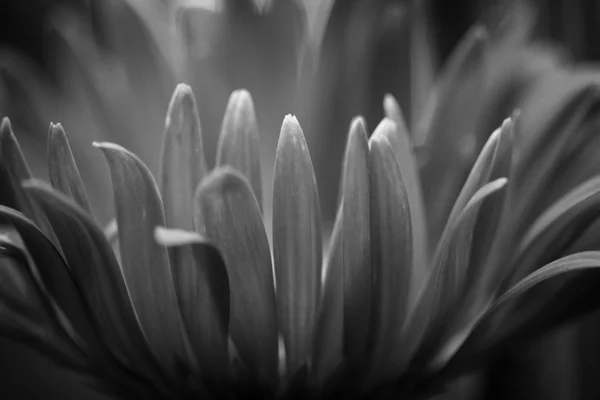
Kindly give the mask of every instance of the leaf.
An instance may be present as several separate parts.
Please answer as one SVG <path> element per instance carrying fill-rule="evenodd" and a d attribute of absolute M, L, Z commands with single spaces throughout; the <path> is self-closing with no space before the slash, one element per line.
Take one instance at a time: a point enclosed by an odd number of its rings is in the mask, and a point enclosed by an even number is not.
<path fill-rule="evenodd" d="M 68 140 L 61 124 L 50 124 L 48 136 L 47 155 L 48 169 L 51 183 L 53 187 L 70 197 L 79 206 L 91 216 L 92 212 L 85 189 L 71 150 Z"/>
<path fill-rule="evenodd" d="M 31 178 L 31 174 L 28 166 L 24 158 L 20 147 L 13 133 L 9 119 L 5 117 L 0 126 L 0 204 L 11 208 L 23 213 L 26 217 L 31 219 L 54 244 L 58 245 L 55 235 L 42 211 L 37 206 L 23 191 L 21 184 L 22 181 Z M 57 250 L 61 251 L 60 246 Z"/>
<path fill-rule="evenodd" d="M 277 295 L 279 326 L 284 340 L 286 352 L 286 367 L 288 376 L 293 375 L 310 357 L 320 298 L 322 255 L 321 222 L 320 205 L 313 168 L 304 135 L 295 117 L 288 115 L 283 121 L 275 158 L 273 189 L 273 253 L 277 287 Z"/>
<path fill-rule="evenodd" d="M 174 278 L 184 325 L 187 329 L 193 349 L 199 362 L 203 377 L 226 381 L 229 363 L 227 338 L 228 334 L 230 317 L 230 294 L 229 281 L 226 267 L 219 251 L 199 235 L 194 232 L 190 232 L 157 227 L 155 231 L 156 240 L 161 244 L 168 247 L 186 247 L 193 256 L 193 263 L 184 263 L 173 269 Z"/>
<path fill-rule="evenodd" d="M 364 119 L 360 117 L 353 119 L 349 131 L 343 166 L 342 184 L 343 214 L 343 220 L 341 240 L 342 246 L 342 265 L 344 285 L 344 352 L 352 366 L 363 368 L 366 361 L 369 329 L 368 321 L 370 321 L 372 290 L 370 211 L 370 201 L 369 152 Z"/>
<path fill-rule="evenodd" d="M 121 269 L 103 232 L 94 222 L 89 214 L 60 194 L 39 181 L 31 180 L 24 184 L 25 189 L 40 206 L 51 224 L 64 250 L 64 255 L 77 285 L 81 289 L 85 303 L 89 310 L 96 329 L 114 355 L 125 365 L 132 367 L 137 363 L 150 367 L 152 372 L 156 370 L 155 359 L 151 356 L 147 340 L 143 334 L 129 296 Z"/>
<path fill-rule="evenodd" d="M 399 106 L 394 97 L 389 94 L 384 97 L 384 107 L 386 118 L 390 118 L 396 125 L 396 129 L 386 129 L 387 137 L 395 152 L 406 188 L 410 213 L 413 249 L 412 274 L 412 282 L 411 287 L 416 291 L 424 282 L 426 271 L 429 266 L 429 246 L 427 234 L 427 223 L 417 160 L 413 150 L 413 146 Z M 411 302 L 415 296 L 411 294 Z"/>
<path fill-rule="evenodd" d="M 107 143 L 94 143 L 94 146 L 101 149 L 109 166 L 113 188 L 121 258 L 121 267 L 130 298 L 142 329 L 152 350 L 162 367 L 169 371 L 175 371 L 178 360 L 185 363 L 188 368 L 194 368 L 195 361 L 187 349 L 188 345 L 182 325 L 173 278 L 166 249 L 154 241 L 154 227 L 165 225 L 165 217 L 158 188 L 149 170 L 138 157 L 118 145 Z"/>
<path fill-rule="evenodd" d="M 259 129 L 257 124 L 253 101 L 249 92 L 243 88 L 233 92 L 230 96 L 220 132 L 217 154 L 216 165 L 221 166 L 229 165 L 243 174 L 250 183 L 262 211 L 262 188 Z"/>
<path fill-rule="evenodd" d="M 167 114 L 163 139 L 160 181 L 160 192 L 164 202 L 165 216 L 168 227 L 180 229 L 193 230 L 193 202 L 194 192 L 201 179 L 208 173 L 204 153 L 200 121 L 194 96 L 191 88 L 184 84 L 178 84 L 172 97 Z M 170 259 L 177 264 L 176 256 Z"/>
<path fill-rule="evenodd" d="M 40 286 L 44 287 L 55 302 L 58 308 L 66 317 L 76 332 L 90 348 L 89 351 L 93 354 L 101 354 L 99 340 L 95 328 L 90 321 L 89 309 L 85 305 L 81 290 L 74 279 L 72 272 L 67 266 L 66 262 L 54 244 L 27 218 L 17 211 L 0 205 L 0 219 L 13 225 L 22 239 L 35 265 L 32 274 Z"/>
<path fill-rule="evenodd" d="M 87 367 L 86 354 L 70 336 L 62 328 L 50 304 L 51 300 L 46 298 L 38 286 L 28 264 L 26 257 L 20 249 L 2 240 L 0 244 L 0 335 L 10 338 L 36 350 L 63 366 L 68 368 L 82 370 Z"/>
<path fill-rule="evenodd" d="M 276 382 L 278 347 L 276 306 L 271 256 L 268 241 L 256 199 L 246 179 L 230 167 L 219 167 L 212 171 L 201 183 L 196 191 L 194 216 L 203 215 L 207 238 L 221 251 L 228 271 L 231 297 L 230 334 L 244 362 L 270 382 Z"/>
<path fill-rule="evenodd" d="M 344 320 L 343 308 L 344 296 L 343 266 L 342 261 L 343 203 L 342 199 L 342 203 L 338 209 L 330 243 L 330 249 L 325 264 L 325 278 L 322 290 L 319 317 L 316 325 L 313 345 L 312 366 L 314 377 L 318 386 L 322 386 L 333 373 L 344 358 L 343 340 Z"/>
<path fill-rule="evenodd" d="M 526 330 L 533 330 L 541 334 L 548 325 L 537 326 L 543 319 L 532 318 L 540 315 L 553 318 L 554 310 L 550 307 L 555 305 L 554 299 L 560 299 L 561 308 L 568 308 L 569 304 L 564 302 L 574 300 L 560 296 L 570 289 L 577 290 L 586 279 L 594 278 L 595 294 L 597 294 L 597 285 L 599 275 L 596 269 L 600 267 L 600 252 L 591 251 L 573 254 L 554 261 L 537 270 L 520 281 L 500 297 L 484 312 L 462 331 L 455 335 L 447 344 L 438 357 L 438 364 L 442 364 L 456 354 L 448 368 L 458 368 L 469 364 L 470 359 L 479 360 L 478 353 L 489 352 L 491 348 L 497 347 Z M 538 295 L 536 307 L 532 309 L 528 307 L 521 308 L 516 306 L 527 304 L 525 296 L 536 287 L 544 283 L 549 283 L 557 279 L 565 279 L 568 275 L 581 272 L 580 279 L 571 281 L 571 284 L 561 285 L 559 291 L 551 292 L 550 296 L 546 295 L 540 300 Z M 570 319 L 568 314 L 560 313 L 563 321 Z"/>
<path fill-rule="evenodd" d="M 407 353 L 401 340 L 402 329 L 405 323 L 409 305 L 412 268 L 412 232 L 410 206 L 400 164 L 398 162 L 391 144 L 388 139 L 395 127 L 385 118 L 376 129 L 370 140 L 371 238 L 373 278 L 373 296 L 370 339 L 370 384 L 376 385 L 390 379 L 400 376 L 406 367 L 408 360 L 403 356 Z"/>

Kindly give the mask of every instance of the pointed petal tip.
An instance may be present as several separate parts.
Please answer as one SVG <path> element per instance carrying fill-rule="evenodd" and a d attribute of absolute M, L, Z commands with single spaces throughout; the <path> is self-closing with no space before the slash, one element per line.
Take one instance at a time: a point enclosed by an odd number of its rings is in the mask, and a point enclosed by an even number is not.
<path fill-rule="evenodd" d="M 198 197 L 200 193 L 221 192 L 229 190 L 236 187 L 241 184 L 245 184 L 249 186 L 245 177 L 235 169 L 227 165 L 217 167 L 213 170 L 201 181 L 196 190 L 195 197 Z"/>
<path fill-rule="evenodd" d="M 388 136 L 392 133 L 396 131 L 396 125 L 393 120 L 387 117 L 384 117 L 375 129 L 369 141 L 378 142 L 384 141 L 389 142 Z"/>
<path fill-rule="evenodd" d="M 165 121 L 165 126 L 167 129 L 167 133 L 171 132 L 174 134 L 178 134 L 182 133 L 182 129 L 168 129 L 173 125 L 178 126 L 182 126 L 184 121 L 188 118 L 197 119 L 197 114 L 196 103 L 192 88 L 187 84 L 183 83 L 179 83 L 176 87 L 174 91 L 169 104 Z"/>
<path fill-rule="evenodd" d="M 299 146 L 307 151 L 307 147 L 302 129 L 296 117 L 291 114 L 285 115 L 285 117 L 281 128 L 277 151 L 281 151 L 282 148 L 289 146 L 295 147 Z"/>
<path fill-rule="evenodd" d="M 363 133 L 366 138 L 366 122 L 363 116 L 361 115 L 356 115 L 352 120 L 350 126 L 350 135 L 354 135 L 359 133 Z"/>
<path fill-rule="evenodd" d="M 3 132 L 7 130 L 12 131 L 11 124 L 9 117 L 5 116 L 5 118 L 4 116 L 0 125 L 0 132 Z"/>

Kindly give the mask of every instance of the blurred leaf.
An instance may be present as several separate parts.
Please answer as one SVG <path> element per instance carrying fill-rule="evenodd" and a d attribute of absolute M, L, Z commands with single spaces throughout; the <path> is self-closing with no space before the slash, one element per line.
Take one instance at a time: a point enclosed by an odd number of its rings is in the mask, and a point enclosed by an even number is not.
<path fill-rule="evenodd" d="M 109 166 L 113 188 L 121 256 L 121 267 L 129 294 L 140 325 L 152 350 L 163 368 L 171 372 L 176 370 L 177 357 L 190 368 L 195 368 L 195 361 L 193 355 L 189 353 L 187 339 L 183 328 L 172 274 L 166 249 L 154 241 L 154 227 L 165 225 L 165 218 L 161 200 L 157 185 L 148 169 L 138 157 L 118 145 L 107 143 L 94 143 L 103 153 Z"/>
<path fill-rule="evenodd" d="M 207 237 L 222 252 L 229 275 L 231 301 L 230 334 L 244 362 L 270 382 L 275 382 L 277 370 L 277 354 L 278 348 L 276 303 L 270 249 L 257 201 L 246 179 L 229 167 L 222 167 L 214 170 L 202 181 L 196 192 L 194 218 L 200 213 L 203 217 Z"/>
<path fill-rule="evenodd" d="M 182 264 L 173 269 L 175 283 L 184 324 L 188 331 L 192 347 L 199 362 L 203 377 L 223 382 L 227 380 L 229 358 L 227 338 L 229 328 L 230 312 L 230 296 L 229 283 L 226 266 L 218 250 L 196 233 L 158 227 L 155 231 L 155 237 L 160 244 L 169 247 L 186 247 L 193 256 L 193 263 Z"/>
<path fill-rule="evenodd" d="M 354 368 L 364 368 L 367 354 L 370 315 L 372 306 L 372 284 L 370 216 L 370 200 L 369 151 L 364 119 L 358 117 L 353 120 L 350 127 L 343 165 L 342 187 L 343 217 L 341 244 L 342 248 L 342 265 L 344 285 L 343 291 L 344 297 L 344 352 Z"/>
<path fill-rule="evenodd" d="M 288 376 L 293 375 L 310 357 L 315 326 L 317 322 L 320 299 L 322 256 L 321 222 L 320 205 L 313 168 L 308 149 L 302 130 L 295 117 L 288 115 L 283 121 L 275 159 L 273 190 L 273 254 L 276 277 L 279 324 L 286 348 L 286 368 Z"/>
<path fill-rule="evenodd" d="M 252 98 L 248 90 L 242 89 L 233 92 L 229 100 L 221 128 L 217 152 L 216 166 L 229 165 L 243 174 L 250 183 L 262 211 L 262 186 L 259 132 Z"/>
<path fill-rule="evenodd" d="M 47 158 L 50 181 L 53 187 L 70 197 L 79 206 L 90 215 L 93 215 L 84 186 L 82 181 L 67 138 L 61 124 L 51 124 L 48 135 Z"/>
<path fill-rule="evenodd" d="M 371 226 L 371 241 L 373 277 L 373 297 L 369 343 L 371 383 L 376 385 L 401 375 L 408 361 L 404 356 L 406 352 L 401 339 L 402 329 L 406 319 L 410 298 L 412 251 L 412 231 L 410 206 L 401 168 L 388 137 L 397 129 L 389 120 L 384 119 L 375 130 L 369 142 L 370 148 Z"/>

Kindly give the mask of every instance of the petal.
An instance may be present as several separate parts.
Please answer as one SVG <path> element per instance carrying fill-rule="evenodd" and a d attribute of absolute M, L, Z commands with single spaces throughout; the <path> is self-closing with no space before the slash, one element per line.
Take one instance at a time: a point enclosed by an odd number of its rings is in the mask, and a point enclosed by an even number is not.
<path fill-rule="evenodd" d="M 22 213 L 33 221 L 52 242 L 57 246 L 58 242 L 50 225 L 43 213 L 39 208 L 23 191 L 21 184 L 22 181 L 31 178 L 31 174 L 28 166 L 24 158 L 19 145 L 12 131 L 11 125 L 8 118 L 4 118 L 0 126 L 0 204 L 14 209 Z"/>
<path fill-rule="evenodd" d="M 486 87 L 488 71 L 488 66 L 486 62 L 488 37 L 487 33 L 481 26 L 474 26 L 463 38 L 446 63 L 434 89 L 435 105 L 431 112 L 425 116 L 430 119 L 420 122 L 421 131 L 416 132 L 415 140 L 418 144 L 425 143 L 424 151 L 428 158 L 425 162 L 421 171 L 424 199 L 428 215 L 429 237 L 434 243 L 438 240 L 447 220 L 452 204 L 459 192 L 477 154 L 479 142 L 478 137 L 484 103 L 481 99 L 481 93 Z"/>
<path fill-rule="evenodd" d="M 285 344 L 287 374 L 291 377 L 310 357 L 319 304 L 322 261 L 322 249 L 320 205 L 313 168 L 305 138 L 296 118 L 288 115 L 283 122 L 275 159 L 273 190 L 273 252 L 277 286 L 277 296 L 279 324 Z"/>
<path fill-rule="evenodd" d="M 377 128 L 370 140 L 371 236 L 373 279 L 373 297 L 370 340 L 370 384 L 378 384 L 386 380 L 399 377 L 406 367 L 405 349 L 401 339 L 402 329 L 405 323 L 410 297 L 412 256 L 412 236 L 410 207 L 400 165 L 397 160 L 392 145 L 387 138 L 391 123 L 384 119 Z"/>
<path fill-rule="evenodd" d="M 100 354 L 102 350 L 98 348 L 99 339 L 95 330 L 96 327 L 91 324 L 89 310 L 85 304 L 81 289 L 77 284 L 70 269 L 54 244 L 28 219 L 20 213 L 4 206 L 0 206 L 0 219 L 8 222 L 13 225 L 22 239 L 35 265 L 33 275 L 48 292 L 52 296 L 58 307 L 65 315 L 73 326 L 74 330 L 85 342 L 89 346 L 91 354 Z"/>
<path fill-rule="evenodd" d="M 456 354 L 449 367 L 454 369 L 464 367 L 479 359 L 481 355 L 490 351 L 495 347 L 499 348 L 508 341 L 520 337 L 530 338 L 562 322 L 566 322 L 580 315 L 577 309 L 590 310 L 589 304 L 579 301 L 582 291 L 597 297 L 597 293 L 600 263 L 600 252 L 591 251 L 573 254 L 554 261 L 539 269 L 520 281 L 500 297 L 471 324 L 452 338 L 438 355 L 436 365 L 442 365 Z M 540 286 L 554 284 L 556 289 L 545 293 L 536 289 Z M 600 306 L 595 300 L 593 308 Z M 577 278 L 569 280 L 570 275 Z M 592 285 L 585 285 L 591 281 Z M 576 293 L 572 297 L 567 295 Z"/>
<path fill-rule="evenodd" d="M 411 338 L 410 352 L 413 348 L 412 340 L 421 344 L 416 362 L 419 366 L 430 361 L 432 354 L 439 346 L 441 340 L 451 332 L 461 328 L 456 326 L 456 303 L 462 298 L 465 276 L 464 260 L 468 260 L 468 254 L 471 249 L 469 240 L 472 236 L 472 230 L 481 205 L 485 199 L 506 187 L 507 178 L 500 178 L 485 185 L 474 194 L 457 218 L 452 226 L 448 228 L 441 240 L 433 260 L 433 269 L 426 286 L 423 291 L 418 304 L 411 316 L 408 328 L 410 337 L 424 330 L 424 338 Z M 458 324 L 464 322 L 461 315 Z"/>
<path fill-rule="evenodd" d="M 364 367 L 367 349 L 372 296 L 372 290 L 370 214 L 370 204 L 369 151 L 364 119 L 359 117 L 353 120 L 350 127 L 343 166 L 342 186 L 343 212 L 342 239 L 342 258 L 344 289 L 344 344 L 346 356 L 354 367 Z"/>
<path fill-rule="evenodd" d="M 429 264 L 428 252 L 429 248 L 427 233 L 427 224 L 417 160 L 413 150 L 413 145 L 399 106 L 394 97 L 388 94 L 384 99 L 384 109 L 387 117 L 396 123 L 396 129 L 390 129 L 386 135 L 395 152 L 406 187 L 409 205 L 412 229 L 413 259 L 412 265 L 413 271 L 413 282 L 410 287 L 421 287 Z"/>
<path fill-rule="evenodd" d="M 344 318 L 343 309 L 344 297 L 343 293 L 344 287 L 342 263 L 343 249 L 341 240 L 343 228 L 343 201 L 338 209 L 331 239 L 329 252 L 325 264 L 325 278 L 322 290 L 320 310 L 313 343 L 312 368 L 317 385 L 322 386 L 340 364 L 344 358 L 343 339 Z"/>
<path fill-rule="evenodd" d="M 91 209 L 83 183 L 76 164 L 67 138 L 61 124 L 51 124 L 49 128 L 47 158 L 50 181 L 53 187 L 73 199 L 83 210 L 92 215 Z"/>
<path fill-rule="evenodd" d="M 139 158 L 120 146 L 108 143 L 94 143 L 103 153 L 109 166 L 113 188 L 119 239 L 122 269 L 126 286 L 140 325 L 152 350 L 160 363 L 167 371 L 175 371 L 178 360 L 186 364 L 188 368 L 193 368 L 195 361 L 188 350 L 188 345 L 182 325 L 173 278 L 166 249 L 154 241 L 154 227 L 165 225 L 165 217 L 158 188 L 150 172 Z"/>
<path fill-rule="evenodd" d="M 248 90 L 242 89 L 233 92 L 230 97 L 222 124 L 217 153 L 216 166 L 222 166 L 229 165 L 243 174 L 250 183 L 259 204 L 262 210 L 262 188 L 259 132 L 252 98 Z"/>
<path fill-rule="evenodd" d="M 191 88 L 184 84 L 179 84 L 176 88 L 171 100 L 167 114 L 163 142 L 160 179 L 160 190 L 164 205 L 166 222 L 168 227 L 182 229 L 193 230 L 193 199 L 195 189 L 207 172 L 203 146 L 201 128 L 195 99 Z"/>
<path fill-rule="evenodd" d="M 590 216 L 597 216 L 600 205 L 600 175 L 586 181 L 569 192 L 543 212 L 527 231 L 519 245 L 516 252 L 518 269 L 511 275 L 508 284 L 511 286 L 538 267 L 537 262 L 547 253 L 549 248 L 561 247 L 565 240 L 571 240 L 571 235 L 564 235 L 568 231 L 579 231 L 578 226 L 587 226 L 590 222 Z"/>
<path fill-rule="evenodd" d="M 63 366 L 81 371 L 88 367 L 85 358 L 86 354 L 62 327 L 50 304 L 52 300 L 47 299 L 37 284 L 29 266 L 25 254 L 19 249 L 4 241 L 0 241 L 0 335 L 10 338 L 36 350 Z"/>
<path fill-rule="evenodd" d="M 194 215 L 203 214 L 207 238 L 221 251 L 229 274 L 231 299 L 230 334 L 244 362 L 270 382 L 275 382 L 278 358 L 278 347 L 276 307 L 271 256 L 268 241 L 256 199 L 246 179 L 234 170 L 228 167 L 214 169 L 202 182 L 197 189 Z"/>
<path fill-rule="evenodd" d="M 74 278 L 84 295 L 84 299 L 91 312 L 97 330 L 118 359 L 126 365 L 132 366 L 136 364 L 153 366 L 154 359 L 150 355 L 147 339 L 143 335 L 129 297 L 124 279 L 119 265 L 102 231 L 85 211 L 73 204 L 65 197 L 38 181 L 25 182 L 25 189 L 41 207 L 52 226 L 64 251 L 65 258 L 70 266 Z"/>
<path fill-rule="evenodd" d="M 196 233 L 158 227 L 155 231 L 155 237 L 159 243 L 170 248 L 186 247 L 192 257 L 191 262 L 183 263 L 173 270 L 176 288 L 184 324 L 189 334 L 191 345 L 199 362 L 203 377 L 220 381 L 224 381 L 227 377 L 229 359 L 227 339 L 230 315 L 230 296 L 229 281 L 226 268 L 222 257 L 217 249 Z"/>

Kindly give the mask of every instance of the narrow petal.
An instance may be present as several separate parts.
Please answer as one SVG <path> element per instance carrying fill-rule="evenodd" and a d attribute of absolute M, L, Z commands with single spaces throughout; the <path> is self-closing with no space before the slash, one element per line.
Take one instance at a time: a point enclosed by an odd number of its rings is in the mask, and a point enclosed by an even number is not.
<path fill-rule="evenodd" d="M 31 178 L 31 174 L 28 166 L 24 158 L 20 147 L 12 131 L 11 125 L 8 118 L 4 118 L 0 126 L 0 204 L 9 207 L 22 213 L 33 221 L 54 244 L 59 245 L 50 225 L 43 213 L 35 203 L 26 195 L 21 187 L 21 182 Z"/>
<path fill-rule="evenodd" d="M 305 363 L 309 360 L 312 349 L 312 340 L 316 323 L 319 304 L 322 261 L 322 249 L 320 205 L 313 168 L 305 138 L 296 118 L 288 115 L 283 121 L 275 158 L 273 189 L 273 250 L 275 271 L 277 280 L 277 296 L 279 324 L 284 340 L 286 352 L 287 374 L 291 376 Z"/>
<path fill-rule="evenodd" d="M 370 146 L 371 230 L 371 241 L 373 277 L 373 297 L 370 340 L 370 360 L 371 384 L 377 384 L 389 379 L 398 378 L 405 369 L 408 360 L 402 356 L 406 353 L 401 337 L 408 309 L 411 283 L 412 245 L 411 212 L 407 192 L 400 165 L 397 160 L 392 145 L 387 138 L 390 127 L 385 119 L 375 131 L 369 142 Z"/>
<path fill-rule="evenodd" d="M 548 252 L 548 248 L 562 247 L 565 240 L 569 240 L 572 236 L 563 234 L 568 230 L 573 232 L 579 226 L 583 227 L 589 225 L 591 216 L 597 216 L 600 205 L 600 176 L 589 179 L 569 192 L 542 213 L 525 234 L 516 252 L 518 269 L 511 274 L 508 284 L 512 285 L 537 268 L 536 262 Z"/>
<path fill-rule="evenodd" d="M 278 352 L 277 319 L 272 265 L 269 245 L 257 201 L 246 179 L 236 171 L 228 167 L 214 169 L 197 188 L 194 215 L 203 215 L 207 237 L 222 253 L 229 274 L 231 301 L 230 334 L 244 362 L 270 382 L 274 382 L 277 372 Z"/>
<path fill-rule="evenodd" d="M 174 267 L 173 272 L 184 325 L 189 333 L 191 345 L 199 361 L 203 377 L 220 381 L 226 381 L 229 361 L 227 336 L 229 328 L 230 310 L 230 299 L 229 280 L 224 262 L 218 250 L 200 236 L 194 232 L 167 229 L 159 227 L 155 229 L 155 237 L 160 244 L 169 247 L 188 247 L 189 251 L 193 256 L 193 262 L 181 264 L 179 269 Z"/>
<path fill-rule="evenodd" d="M 457 197 L 479 150 L 482 108 L 484 104 L 480 97 L 488 82 L 487 75 L 488 70 L 486 61 L 488 36 L 486 30 L 477 25 L 467 32 L 446 63 L 434 89 L 435 106 L 425 116 L 429 119 L 418 123 L 422 130 L 416 132 L 415 141 L 420 144 L 425 143 L 423 150 L 425 157 L 421 172 L 424 198 L 426 207 L 429 230 L 429 240 L 435 243 L 439 240 L 454 201 Z"/>
<path fill-rule="evenodd" d="M 61 254 L 52 242 L 30 220 L 20 213 L 4 206 L 0 206 L 0 219 L 13 225 L 22 239 L 36 267 L 33 275 L 47 291 L 67 318 L 77 334 L 91 347 L 90 351 L 94 354 L 99 354 L 99 340 L 95 328 L 90 321 L 89 310 L 85 304 L 81 289 L 77 284 L 70 269 Z"/>
<path fill-rule="evenodd" d="M 396 125 L 396 130 L 390 133 L 388 139 L 392 145 L 402 172 L 403 179 L 407 188 L 407 192 L 411 215 L 413 244 L 413 265 L 414 277 L 412 287 L 416 284 L 421 283 L 425 275 L 425 269 L 428 267 L 429 261 L 428 257 L 429 245 L 427 233 L 427 224 L 424 207 L 424 203 L 417 159 L 413 149 L 413 144 L 400 107 L 396 100 L 391 94 L 387 94 L 384 98 L 384 110 L 387 118 L 391 119 Z"/>
<path fill-rule="evenodd" d="M 338 210 L 332 234 L 329 251 L 325 265 L 325 278 L 322 291 L 320 310 L 314 338 L 312 364 L 314 375 L 317 385 L 322 386 L 341 363 L 344 355 L 343 340 L 344 317 L 343 313 L 344 299 L 343 292 L 344 288 L 342 258 L 343 249 L 341 240 L 343 229 L 343 200 Z"/>
<path fill-rule="evenodd" d="M 342 241 L 342 258 L 344 289 L 344 341 L 345 353 L 354 367 L 363 368 L 366 360 L 372 297 L 370 202 L 369 151 L 364 119 L 359 117 L 353 120 L 350 127 L 343 166 L 342 187 L 343 210 Z"/>
<path fill-rule="evenodd" d="M 47 155 L 48 169 L 51 183 L 53 187 L 73 199 L 83 210 L 92 216 L 92 212 L 85 189 L 71 150 L 68 140 L 61 124 L 51 124 L 49 130 L 48 136 Z"/>
<path fill-rule="evenodd" d="M 456 312 L 456 303 L 462 299 L 465 277 L 465 270 L 463 262 L 468 259 L 470 248 L 469 240 L 472 236 L 472 230 L 482 203 L 485 199 L 506 187 L 507 178 L 500 178 L 485 185 L 475 193 L 465 206 L 451 227 L 446 231 L 439 244 L 433 260 L 433 270 L 423 294 L 415 312 L 423 315 L 412 315 L 417 319 L 410 322 L 419 324 L 421 330 L 424 323 L 427 326 L 423 338 L 418 340 L 421 344 L 416 362 L 420 365 L 427 363 L 440 345 L 440 341 L 454 331 L 463 328 L 455 326 Z M 459 320 L 462 324 L 465 320 L 459 315 Z"/>
<path fill-rule="evenodd" d="M 229 165 L 243 174 L 250 183 L 259 204 L 262 210 L 262 186 L 260 154 L 260 140 L 253 100 L 249 92 L 244 89 L 234 91 L 230 97 L 222 124 L 217 153 L 216 166 L 222 166 Z"/>
<path fill-rule="evenodd" d="M 578 296 L 565 296 L 566 294 L 580 292 L 582 288 L 596 297 L 599 283 L 600 252 L 591 251 L 573 254 L 554 261 L 531 274 L 520 281 L 500 297 L 484 312 L 462 331 L 455 335 L 438 355 L 435 365 L 443 365 L 456 354 L 449 367 L 454 369 L 469 366 L 483 354 L 519 336 L 529 338 L 544 331 L 547 327 L 548 319 L 555 325 L 571 320 L 580 314 L 576 313 L 577 308 L 590 309 L 580 302 Z M 532 291 L 543 284 L 547 284 L 558 283 L 551 292 Z M 594 283 L 587 287 L 583 285 L 586 281 Z M 535 298 L 534 307 L 527 306 Z M 560 313 L 556 313 L 556 306 L 560 306 Z M 578 277 L 568 281 L 569 276 Z"/>
<path fill-rule="evenodd" d="M 154 241 L 154 227 L 165 225 L 165 217 L 158 188 L 150 172 L 139 158 L 120 146 L 108 143 L 95 143 L 94 145 L 102 150 L 109 166 L 113 188 L 119 239 L 122 269 L 129 295 L 140 324 L 151 348 L 164 368 L 170 371 L 175 371 L 177 362 L 184 362 L 188 368 L 193 368 L 195 362 L 189 353 L 185 335 L 183 329 L 167 250 Z"/>
<path fill-rule="evenodd" d="M 160 180 L 160 190 L 164 205 L 167 227 L 190 230 L 194 229 L 192 216 L 194 191 L 202 178 L 206 175 L 207 170 L 203 147 L 201 127 L 195 99 L 191 88 L 184 84 L 179 84 L 176 88 L 169 105 L 165 125 L 163 141 Z"/>
<path fill-rule="evenodd" d="M 85 358 L 86 354 L 62 327 L 50 304 L 51 300 L 45 297 L 37 284 L 29 266 L 25 255 L 19 249 L 4 241 L 0 241 L 0 335 L 10 338 L 36 350 L 63 366 L 81 371 L 87 368 Z"/>
<path fill-rule="evenodd" d="M 401 176 L 405 186 L 408 199 L 412 234 L 413 258 L 411 265 L 412 269 L 410 291 L 411 289 L 410 303 L 413 307 L 416 294 L 424 282 L 429 265 L 427 229 L 424 206 L 418 168 L 410 138 L 399 107 L 392 95 L 387 95 L 384 100 L 384 106 L 387 116 L 379 125 L 377 129 L 391 144 L 400 167 Z M 390 118 L 395 124 L 394 128 L 390 122 Z"/>
<path fill-rule="evenodd" d="M 64 250 L 64 256 L 70 266 L 74 278 L 81 290 L 86 304 L 101 336 L 118 359 L 126 365 L 137 362 L 154 367 L 147 341 L 142 332 L 130 300 L 120 267 L 102 231 L 85 211 L 73 204 L 66 198 L 41 182 L 32 180 L 25 183 L 25 189 L 38 203 L 48 218 Z"/>

